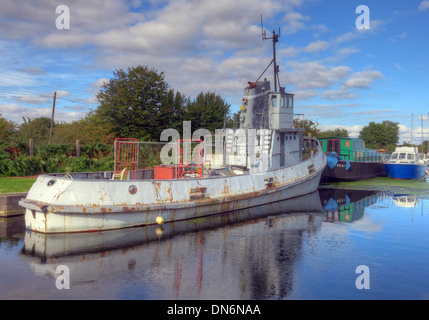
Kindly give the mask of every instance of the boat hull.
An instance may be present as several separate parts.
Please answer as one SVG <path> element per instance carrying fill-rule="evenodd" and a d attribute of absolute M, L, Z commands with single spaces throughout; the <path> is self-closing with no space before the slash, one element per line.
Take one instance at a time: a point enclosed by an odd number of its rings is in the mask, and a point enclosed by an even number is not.
<path fill-rule="evenodd" d="M 378 177 L 386 177 L 387 175 L 384 163 L 378 162 L 361 162 L 342 160 L 338 160 L 337 165 L 331 169 L 329 166 L 326 166 L 322 174 L 321 182 L 325 182 L 346 181 L 354 181 L 370 179 Z M 348 162 L 350 166 L 347 165 L 347 161 Z"/>
<path fill-rule="evenodd" d="M 29 192 L 26 199 L 20 200 L 20 205 L 26 208 L 25 221 L 27 229 L 44 233 L 68 233 L 118 229 L 159 223 L 158 219 L 160 215 L 165 223 L 214 215 L 262 205 L 305 195 L 317 190 L 326 161 L 324 154 L 320 151 L 312 158 L 295 165 L 264 173 L 204 179 L 174 180 L 108 180 L 98 179 L 90 180 L 44 175 L 40 176 Z M 205 193 L 194 199 L 189 192 L 196 189 L 204 189 Z"/>
<path fill-rule="evenodd" d="M 385 164 L 386 171 L 389 178 L 400 179 L 420 179 L 424 177 L 426 173 L 427 167 L 426 165 L 412 164 Z"/>

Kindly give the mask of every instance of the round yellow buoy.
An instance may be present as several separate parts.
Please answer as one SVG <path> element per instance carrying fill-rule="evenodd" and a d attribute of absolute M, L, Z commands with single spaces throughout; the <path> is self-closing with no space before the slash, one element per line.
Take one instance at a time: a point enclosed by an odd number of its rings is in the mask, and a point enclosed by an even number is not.
<path fill-rule="evenodd" d="M 158 227 L 155 231 L 158 236 L 161 236 L 163 234 L 163 230 L 162 227 Z"/>
<path fill-rule="evenodd" d="M 162 224 L 164 223 L 164 218 L 160 215 L 158 215 L 156 219 L 156 222 L 161 225 Z"/>

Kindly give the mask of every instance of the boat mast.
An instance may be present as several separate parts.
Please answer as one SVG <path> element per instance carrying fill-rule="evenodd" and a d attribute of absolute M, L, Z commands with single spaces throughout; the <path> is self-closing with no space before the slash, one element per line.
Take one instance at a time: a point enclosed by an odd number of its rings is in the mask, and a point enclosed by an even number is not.
<path fill-rule="evenodd" d="M 278 39 L 280 36 L 280 27 L 279 29 L 279 33 L 277 34 L 273 28 L 272 35 L 272 37 L 267 37 L 266 34 L 265 30 L 263 29 L 263 25 L 262 14 L 261 16 L 261 22 L 262 36 L 262 40 L 272 40 L 273 46 L 273 58 L 270 64 L 270 65 L 273 64 L 274 68 L 274 92 L 277 92 L 277 83 L 279 83 L 279 87 L 280 87 L 280 83 L 278 73 L 279 75 L 279 68 L 276 61 L 276 44 L 279 40 Z"/>

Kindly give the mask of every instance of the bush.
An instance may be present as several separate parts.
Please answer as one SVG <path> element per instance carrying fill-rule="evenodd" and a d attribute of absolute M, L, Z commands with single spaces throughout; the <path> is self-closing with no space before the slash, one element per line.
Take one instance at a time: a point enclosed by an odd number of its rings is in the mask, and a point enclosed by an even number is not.
<path fill-rule="evenodd" d="M 0 146 L 0 177 L 19 176 L 26 176 L 44 173 L 65 172 L 83 172 L 106 171 L 113 170 L 114 163 L 113 148 L 101 143 L 96 143 L 86 146 L 81 146 L 81 157 L 75 158 L 75 146 L 68 144 L 46 144 L 35 147 L 34 156 L 26 156 L 28 150 L 23 150 L 21 145 L 3 143 Z"/>

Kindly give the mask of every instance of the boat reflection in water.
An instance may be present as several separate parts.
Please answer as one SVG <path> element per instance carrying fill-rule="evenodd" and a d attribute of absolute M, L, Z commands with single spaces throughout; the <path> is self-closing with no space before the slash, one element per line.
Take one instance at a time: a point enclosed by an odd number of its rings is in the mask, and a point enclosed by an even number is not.
<path fill-rule="evenodd" d="M 119 287 L 116 298 L 127 298 L 133 297 L 151 299 L 169 299 L 173 298 L 198 299 L 225 299 L 229 297 L 245 299 L 260 299 L 285 297 L 292 287 L 292 277 L 295 261 L 302 245 L 303 232 L 313 232 L 321 226 L 323 217 L 319 194 L 316 192 L 309 195 L 226 214 L 179 222 L 169 223 L 159 226 L 151 226 L 100 232 L 71 234 L 43 234 L 30 231 L 26 232 L 20 258 L 31 266 L 34 272 L 40 276 L 56 277 L 56 267 L 64 264 L 70 269 L 70 285 L 76 289 L 79 285 L 91 282 L 95 292 L 104 292 L 111 289 L 108 284 L 116 283 L 115 288 Z M 152 292 L 147 287 L 152 287 L 155 282 L 157 289 Z M 135 282 L 136 278 L 142 281 L 138 286 Z M 134 285 L 127 284 L 128 276 Z M 123 296 L 126 290 L 128 296 Z"/>
<path fill-rule="evenodd" d="M 381 193 L 379 191 L 363 190 L 328 189 L 319 189 L 319 193 L 325 216 L 325 222 L 352 222 L 362 218 L 364 215 L 365 208 L 373 204 L 378 200 Z"/>
<path fill-rule="evenodd" d="M 417 206 L 418 204 L 418 200 L 416 196 L 415 195 L 405 194 L 396 194 L 392 196 L 393 201 L 397 207 L 402 207 L 413 208 Z"/>

